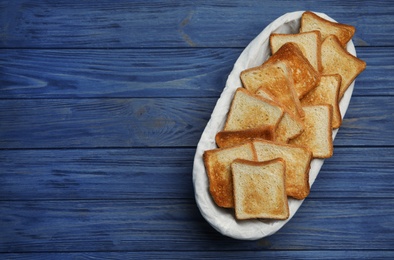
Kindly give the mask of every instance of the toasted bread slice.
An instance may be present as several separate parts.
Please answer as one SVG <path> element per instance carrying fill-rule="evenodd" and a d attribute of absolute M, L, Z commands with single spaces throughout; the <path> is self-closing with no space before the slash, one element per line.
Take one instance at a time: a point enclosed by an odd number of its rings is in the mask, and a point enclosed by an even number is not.
<path fill-rule="evenodd" d="M 285 64 L 281 63 L 266 62 L 259 66 L 247 69 L 241 72 L 240 77 L 243 86 L 252 93 L 256 93 L 258 89 L 263 87 L 271 89 L 277 86 L 282 87 L 280 88 L 286 87 L 291 84 L 293 84 L 289 79 L 287 69 Z"/>
<path fill-rule="evenodd" d="M 266 62 L 267 63 L 271 62 L 275 63 L 279 63 L 283 62 L 289 69 L 294 84 L 294 88 L 298 98 L 300 99 L 308 92 L 315 87 L 316 87 L 319 81 L 320 75 L 318 71 L 316 71 L 304 55 L 296 43 L 288 42 L 281 46 Z"/>
<path fill-rule="evenodd" d="M 262 67 L 268 67 L 273 66 L 277 68 L 282 68 L 287 83 L 281 82 L 275 82 L 273 81 L 269 84 L 265 84 L 261 85 L 261 87 L 257 89 L 256 94 L 263 97 L 274 101 L 282 106 L 288 110 L 294 116 L 298 118 L 303 116 L 303 111 L 302 107 L 295 90 L 291 74 L 285 64 L 277 63 L 278 64 L 268 63 Z M 265 82 L 268 83 L 268 81 Z"/>
<path fill-rule="evenodd" d="M 291 144 L 304 146 L 308 148 L 312 153 L 314 158 L 330 158 L 333 154 L 332 127 L 332 105 L 316 105 L 314 106 L 305 106 L 304 109 L 305 113 L 304 122 L 305 129 L 303 133 L 289 142 Z"/>
<path fill-rule="evenodd" d="M 274 127 L 270 126 L 264 126 L 262 127 L 249 129 L 245 130 L 225 131 L 221 131 L 217 133 L 215 137 L 216 143 L 218 147 L 223 148 L 232 146 L 252 141 L 257 138 L 260 139 L 271 140 L 275 140 L 275 131 Z"/>
<path fill-rule="evenodd" d="M 310 31 L 301 33 L 289 34 L 278 34 L 274 33 L 270 35 L 270 45 L 271 53 L 273 54 L 277 52 L 281 46 L 288 42 L 292 42 L 296 43 L 302 52 L 304 56 L 305 56 L 316 71 L 320 72 L 322 68 L 321 67 L 321 36 L 320 31 Z"/>
<path fill-rule="evenodd" d="M 353 36 L 355 32 L 355 27 L 350 25 L 339 23 L 332 22 L 325 19 L 310 11 L 305 11 L 301 18 L 300 33 L 318 30 L 321 32 L 322 41 L 331 34 L 337 36 L 342 47 L 345 47 L 350 40 Z"/>
<path fill-rule="evenodd" d="M 209 182 L 209 191 L 216 204 L 220 207 L 230 208 L 234 207 L 233 190 L 233 182 L 231 172 L 231 162 L 237 158 L 249 160 L 255 160 L 256 157 L 252 143 L 246 143 L 228 148 L 221 148 L 205 151 L 203 155 L 204 164 L 206 169 Z"/>
<path fill-rule="evenodd" d="M 224 128 L 224 131 L 235 130 L 243 130 L 265 126 L 271 126 L 276 127 L 283 115 L 283 109 L 277 104 L 273 102 L 253 94 L 243 88 L 238 88 L 235 93 L 234 98 L 233 98 Z"/>
<path fill-rule="evenodd" d="M 342 77 L 339 96 L 339 100 L 342 98 L 345 92 L 353 81 L 366 67 L 366 63 L 362 60 L 354 56 L 342 47 L 336 36 L 331 35 L 324 40 L 322 44 L 322 66 L 323 68 L 322 73 L 327 75 L 328 74 L 338 74 Z"/>
<path fill-rule="evenodd" d="M 263 140 L 256 140 L 252 142 L 257 156 L 257 161 L 265 161 L 277 158 L 283 158 L 286 164 L 286 191 L 287 195 L 297 199 L 303 199 L 308 196 L 309 192 L 310 192 L 309 177 L 310 164 L 312 159 L 312 153 L 306 148 L 299 146 L 284 144 Z"/>
<path fill-rule="evenodd" d="M 333 111 L 332 128 L 339 128 L 342 122 L 341 112 L 339 106 L 339 92 L 341 81 L 341 77 L 338 73 L 334 75 L 325 75 L 321 76 L 321 79 L 319 84 L 316 88 L 312 90 L 301 100 L 301 104 L 304 106 L 329 104 L 333 107 Z"/>
<path fill-rule="evenodd" d="M 275 141 L 283 143 L 287 143 L 290 139 L 294 138 L 302 133 L 303 129 L 304 129 L 303 122 L 299 116 L 297 116 L 301 113 L 297 113 L 297 115 L 293 115 L 288 109 L 284 108 L 284 113 L 275 130 Z M 261 89 L 257 90 L 257 95 L 259 95 L 268 99 L 275 101 L 274 98 Z M 302 116 L 304 116 L 304 112 L 302 110 Z M 297 100 L 299 102 L 298 97 Z"/>
<path fill-rule="evenodd" d="M 286 192 L 285 175 L 285 162 L 281 159 L 276 159 L 264 162 L 258 162 L 236 159 L 231 165 L 233 180 L 234 193 L 235 211 L 236 218 L 241 220 L 246 219 L 264 218 L 265 219 L 287 219 L 289 216 L 289 210 Z"/>

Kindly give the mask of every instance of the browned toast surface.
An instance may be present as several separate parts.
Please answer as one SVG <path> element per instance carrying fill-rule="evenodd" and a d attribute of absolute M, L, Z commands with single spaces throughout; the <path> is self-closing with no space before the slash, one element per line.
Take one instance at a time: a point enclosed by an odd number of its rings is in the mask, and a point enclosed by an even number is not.
<path fill-rule="evenodd" d="M 319 81 L 320 75 L 313 67 L 307 59 L 303 54 L 298 45 L 292 42 L 288 42 L 281 46 L 277 52 L 271 56 L 267 62 L 282 62 L 286 64 L 290 71 L 292 80 L 293 80 L 294 88 L 298 98 L 301 99 L 303 96 L 317 85 Z"/>
<path fill-rule="evenodd" d="M 316 30 L 320 31 L 322 40 L 326 39 L 329 35 L 334 35 L 338 38 L 340 43 L 343 48 L 350 40 L 353 36 L 355 32 L 355 27 L 351 25 L 340 23 L 332 22 L 323 18 L 312 12 L 307 11 L 303 13 L 301 19 L 300 32 L 306 32 Z"/>
<path fill-rule="evenodd" d="M 231 172 L 231 164 L 233 160 L 240 159 L 255 160 L 255 154 L 253 146 L 249 143 L 245 143 L 240 145 L 228 148 L 221 148 L 205 151 L 203 155 L 204 163 L 208 177 L 209 183 L 209 191 L 216 204 L 220 207 L 230 208 L 234 207 L 233 190 L 233 182 Z"/>
<path fill-rule="evenodd" d="M 272 219 L 287 219 L 289 216 L 289 210 L 286 192 L 285 163 L 282 159 L 276 159 L 264 162 L 256 162 L 237 159 L 231 165 L 234 182 L 234 190 L 235 212 L 237 219 L 267 218 Z"/>
<path fill-rule="evenodd" d="M 332 129 L 332 105 L 315 105 L 313 106 L 305 106 L 304 109 L 305 113 L 304 122 L 304 129 L 303 133 L 294 139 L 290 140 L 290 144 L 298 145 L 307 147 L 312 153 L 314 158 L 330 158 L 333 154 Z"/>
<path fill-rule="evenodd" d="M 331 35 L 324 40 L 322 44 L 322 66 L 323 68 L 322 73 L 326 75 L 333 74 L 339 74 L 341 77 L 341 84 L 340 88 L 339 99 L 341 99 L 346 91 L 349 87 L 355 78 L 366 68 L 366 63 L 362 60 L 354 56 L 342 47 L 337 37 L 333 35 Z"/>
<path fill-rule="evenodd" d="M 274 34 L 276 33 L 270 35 L 270 45 L 271 53 L 276 53 L 279 49 L 282 46 L 286 43 L 290 42 L 294 42 L 299 47 L 303 54 L 308 60 L 315 70 L 319 72 L 321 71 L 321 35 L 320 31 L 316 30 L 314 31 L 310 31 L 301 33 L 287 34 Z"/>
<path fill-rule="evenodd" d="M 253 144 L 257 157 L 257 161 L 262 161 L 271 160 L 277 158 L 282 158 L 286 164 L 286 189 L 287 195 L 297 199 L 304 199 L 310 193 L 309 178 L 310 165 L 312 158 L 312 153 L 306 148 L 298 146 L 286 144 L 281 144 L 264 140 L 254 140 Z"/>
<path fill-rule="evenodd" d="M 243 130 L 265 126 L 271 126 L 276 127 L 283 115 L 283 109 L 277 104 L 272 101 L 268 100 L 256 95 L 252 94 L 244 88 L 238 88 L 233 98 L 224 128 L 225 131 L 232 130 Z"/>

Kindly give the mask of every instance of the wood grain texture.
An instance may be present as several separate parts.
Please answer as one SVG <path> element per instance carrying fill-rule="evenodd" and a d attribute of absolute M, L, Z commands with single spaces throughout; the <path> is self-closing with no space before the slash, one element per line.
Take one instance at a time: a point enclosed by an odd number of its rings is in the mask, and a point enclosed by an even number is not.
<path fill-rule="evenodd" d="M 133 98 L 129 99 L 34 99 L 0 100 L 0 149 L 27 148 L 87 148 L 126 147 L 188 147 L 197 145 L 199 139 L 209 119 L 217 100 L 216 98 Z M 353 97 L 350 106 L 335 142 L 339 146 L 346 145 L 350 146 L 361 145 L 369 146 L 384 145 L 393 145 L 394 135 L 394 111 L 386 109 L 394 106 L 394 96 L 376 97 Z"/>
<path fill-rule="evenodd" d="M 1 201 L 46 200 L 113 200 L 136 199 L 194 199 L 194 190 L 192 184 L 192 174 L 195 148 L 139 148 L 135 149 L 88 149 L 22 150 L 0 150 L 0 165 Z M 326 160 L 313 186 L 309 197 L 314 199 L 337 198 L 373 198 L 377 199 L 386 198 L 394 198 L 393 176 L 394 168 L 394 148 L 337 147 L 332 158 Z"/>
<path fill-rule="evenodd" d="M 224 237 L 212 228 L 201 216 L 193 200 L 158 200 L 74 201 L 34 201 L 0 202 L 2 208 L 0 242 L 0 252 L 68 252 L 91 251 L 169 251 L 205 251 L 218 250 L 222 251 L 249 250 L 391 250 L 394 237 L 394 229 L 392 225 L 394 218 L 394 199 L 347 199 L 319 200 L 307 199 L 294 217 L 286 226 L 273 236 L 256 241 L 241 241 Z M 379 220 L 372 224 L 369 219 Z M 29 229 L 24 228 L 28 225 Z"/>
<path fill-rule="evenodd" d="M 337 146 L 344 146 L 342 145 L 351 146 L 358 145 L 373 146 L 375 145 L 388 146 L 392 145 L 392 141 L 394 138 L 394 121 L 388 118 L 394 116 L 394 110 L 389 109 L 394 106 L 392 98 L 382 99 L 379 97 L 355 97 L 351 99 L 349 107 L 334 143 Z M 386 124 L 389 130 L 387 131 L 384 129 Z"/>
<path fill-rule="evenodd" d="M 7 100 L 0 101 L 0 127 L 0 147 L 5 148 L 52 148 L 93 147 L 126 147 L 195 146 L 210 115 L 217 99 L 158 99 L 137 99 L 85 99 L 15 100 L 17 101 Z"/>
<path fill-rule="evenodd" d="M 4 162 L 0 170 L 0 183 L 3 183 L 1 200 L 41 200 L 54 199 L 58 200 L 71 199 L 102 199 L 113 200 L 118 199 L 143 198 L 192 198 L 194 195 L 192 183 L 192 171 L 195 148 L 189 148 L 184 149 L 168 148 L 156 149 L 152 148 L 140 148 L 136 149 L 107 149 L 27 150 L 0 151 L 0 161 Z"/>
<path fill-rule="evenodd" d="M 186 48 L 182 49 L 141 49 L 101 50 L 82 49 L 52 50 L 8 50 L 0 53 L 0 98 L 5 99 L 28 98 L 91 98 L 112 97 L 116 98 L 143 97 L 219 97 L 225 85 L 227 78 L 243 48 Z M 358 47 L 357 52 L 359 57 L 367 62 L 367 68 L 356 80 L 356 88 L 353 95 L 393 95 L 393 88 L 389 87 L 394 80 L 392 69 L 394 62 L 394 48 L 368 48 Z"/>
<path fill-rule="evenodd" d="M 392 15 L 394 8 L 390 1 L 340 1 L 318 2 L 311 0 L 298 2 L 280 1 L 271 2 L 263 1 L 205 1 L 196 2 L 192 1 L 173 2 L 157 1 L 118 1 L 114 3 L 110 1 L 96 1 L 92 2 L 80 1 L 26 1 L 2 1 L 0 5 L 1 28 L 0 33 L 0 46 L 4 48 L 68 48 L 73 47 L 96 48 L 187 47 L 243 47 L 248 43 L 264 28 L 274 20 L 285 13 L 301 10 L 310 10 L 322 12 L 341 22 L 354 25 L 357 29 L 355 41 L 358 46 L 391 46 L 394 39 L 392 25 Z"/>
<path fill-rule="evenodd" d="M 87 259 L 91 260 L 98 259 L 151 259 L 155 260 L 160 259 L 168 260 L 181 259 L 224 259 L 235 260 L 244 259 L 259 260 L 267 258 L 270 259 L 297 259 L 326 260 L 351 259 L 357 260 L 370 259 L 392 259 L 394 255 L 392 251 L 378 251 L 364 250 L 360 251 L 340 250 L 331 251 L 329 250 L 313 250 L 303 251 L 293 250 L 289 251 L 265 250 L 260 250 L 248 251 L 244 250 L 240 251 L 219 251 L 181 251 L 177 252 L 167 251 L 153 251 L 131 252 L 87 252 L 65 253 L 29 253 L 28 255 L 30 260 L 57 259 Z M 7 253 L 2 255 L 7 259 L 25 259 L 27 253 Z"/>
<path fill-rule="evenodd" d="M 206 97 L 219 96 L 224 87 L 228 76 L 236 59 L 240 53 L 240 49 L 211 49 L 156 49 L 142 50 L 138 49 L 104 50 L 79 49 L 63 50 L 9 50 L 0 53 L 0 90 L 0 98 L 58 98 L 127 97 Z"/>

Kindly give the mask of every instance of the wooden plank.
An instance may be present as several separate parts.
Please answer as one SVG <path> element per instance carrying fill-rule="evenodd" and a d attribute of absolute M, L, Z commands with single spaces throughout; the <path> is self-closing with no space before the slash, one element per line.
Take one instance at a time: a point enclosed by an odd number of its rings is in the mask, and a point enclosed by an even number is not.
<path fill-rule="evenodd" d="M 128 149 L 38 150 L 14 150 L 0 151 L 0 161 L 4 163 L 0 164 L 0 182 L 2 186 L 0 196 L 1 200 L 84 199 L 118 199 L 141 198 L 193 198 L 192 174 L 193 160 L 195 149 L 190 148 L 182 149 L 163 148 L 165 149 Z"/>
<path fill-rule="evenodd" d="M 356 48 L 357 55 L 360 59 L 364 60 L 367 64 L 366 68 L 356 79 L 355 87 L 353 95 L 394 95 L 394 89 L 392 83 L 394 79 L 391 72 L 387 72 L 392 70 L 392 66 L 394 63 L 394 55 L 390 57 L 386 56 L 388 50 L 390 52 L 391 48 Z M 389 75 L 385 74 L 388 73 Z"/>
<path fill-rule="evenodd" d="M 248 43 L 264 28 L 272 21 L 285 13 L 301 10 L 313 10 L 326 13 L 338 21 L 356 26 L 357 30 L 355 37 L 356 44 L 360 46 L 391 46 L 394 40 L 393 35 L 392 16 L 394 8 L 390 1 L 373 1 L 353 2 L 333 1 L 320 3 L 312 0 L 297 2 L 284 1 L 262 2 L 252 0 L 231 2 L 223 1 L 201 1 L 197 3 L 193 1 L 184 1 L 176 4 L 163 1 L 135 1 L 131 3 L 127 1 L 97 1 L 93 2 L 77 1 L 33 1 L 3 1 L 0 6 L 1 27 L 0 34 L 0 47 L 13 48 L 45 48 L 96 47 L 103 48 L 156 47 L 243 47 Z"/>
<path fill-rule="evenodd" d="M 143 149 L 77 149 L 55 150 L 0 150 L 0 181 L 1 185 L 0 194 L 0 200 L 4 201 L 27 200 L 91 200 L 95 199 L 120 200 L 134 198 L 149 199 L 194 199 L 194 189 L 192 183 L 192 173 L 195 148 L 165 148 L 161 149 L 151 148 Z M 392 184 L 392 174 L 394 170 L 394 148 L 337 147 L 333 157 L 326 160 L 313 186 L 309 197 L 314 199 L 323 198 L 394 198 L 394 188 Z"/>
<path fill-rule="evenodd" d="M 2 75 L 0 79 L 0 98 L 5 99 L 28 98 L 91 98 L 112 97 L 116 98 L 135 97 L 219 97 L 236 60 L 241 52 L 242 48 L 198 48 L 174 49 L 141 49 L 94 50 L 90 49 L 32 50 L 17 49 L 0 52 L 0 65 L 2 69 Z M 391 65 L 394 61 L 394 48 L 368 48 L 358 47 L 357 51 L 359 57 L 367 62 L 367 68 L 357 79 L 354 95 L 394 95 L 394 90 L 390 83 L 394 81 Z"/>
<path fill-rule="evenodd" d="M 1 148 L 47 148 L 98 147 L 138 147 L 153 146 L 157 147 L 168 146 L 195 146 L 204 127 L 209 118 L 216 99 L 137 99 L 104 99 L 16 100 L 0 100 L 0 144 Z"/>
<path fill-rule="evenodd" d="M 109 251 L 208 251 L 261 250 L 265 249 L 278 250 L 392 250 L 394 239 L 394 199 L 347 199 L 319 200 L 307 199 L 292 220 L 275 235 L 256 241 L 240 241 L 224 237 L 212 228 L 201 216 L 193 200 L 145 200 L 141 199 L 117 201 L 24 201 L 0 202 L 2 213 L 0 217 L 0 226 L 2 231 L 0 235 L 0 252 L 58 252 Z"/>
<path fill-rule="evenodd" d="M 390 140 L 394 138 L 394 121 L 391 119 L 394 115 L 394 110 L 387 109 L 394 106 L 393 100 L 391 98 L 385 99 L 381 99 L 381 97 L 372 97 L 362 96 L 360 97 L 353 97 L 349 107 L 334 143 L 334 145 L 341 146 L 350 146 L 359 145 L 372 146 L 376 145 L 389 146 L 393 144 L 388 139 Z M 385 130 L 387 125 L 387 131 Z"/>
<path fill-rule="evenodd" d="M 197 144 L 216 103 L 217 98 L 132 98 L 128 99 L 46 99 L 0 100 L 0 149 L 45 148 L 98 148 L 121 147 L 189 147 Z M 353 97 L 349 110 L 335 142 L 339 146 L 359 146 L 393 145 L 394 129 L 393 112 L 386 109 L 394 106 L 394 96 L 376 97 Z"/>
<path fill-rule="evenodd" d="M 66 253 L 8 253 L 0 254 L 2 256 L 6 259 L 24 259 L 28 256 L 29 260 L 56 259 L 114 259 L 151 259 L 155 260 L 160 259 L 164 260 L 185 259 L 225 259 L 232 260 L 245 259 L 258 260 L 266 258 L 273 259 L 299 259 L 322 260 L 355 259 L 359 260 L 368 259 L 392 259 L 394 256 L 394 251 L 371 251 L 367 250 L 353 251 L 346 250 L 336 251 L 321 250 L 305 251 L 288 251 L 262 250 L 258 252 L 254 251 L 218 251 L 197 251 L 193 252 L 187 251 L 181 252 L 165 251 L 111 252 L 88 252 Z"/>
<path fill-rule="evenodd" d="M 392 174 L 394 171 L 394 154 L 392 148 L 378 147 L 372 148 L 358 147 L 354 148 L 350 147 L 335 147 L 333 157 L 325 160 L 324 164 L 311 190 L 310 198 L 334 198 L 349 197 L 366 198 L 364 197 L 375 198 L 392 197 L 392 192 L 390 186 L 392 182 Z"/>
<path fill-rule="evenodd" d="M 0 98 L 43 98 L 120 97 L 206 97 L 219 96 L 223 89 L 228 75 L 241 51 L 240 49 L 156 49 L 142 50 L 138 49 L 126 50 L 82 50 L 78 49 L 56 50 L 7 50 L 0 53 L 0 65 L 2 69 Z"/>

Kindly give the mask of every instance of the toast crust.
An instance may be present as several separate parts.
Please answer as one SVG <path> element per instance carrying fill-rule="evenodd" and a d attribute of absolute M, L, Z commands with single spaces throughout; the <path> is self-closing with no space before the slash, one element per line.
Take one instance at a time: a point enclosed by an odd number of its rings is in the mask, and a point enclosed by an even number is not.
<path fill-rule="evenodd" d="M 272 126 L 262 126 L 262 127 L 243 130 L 225 131 L 221 131 L 216 134 L 215 139 L 217 146 L 221 148 L 229 147 L 248 142 L 252 141 L 255 139 L 275 140 L 275 128 Z"/>

